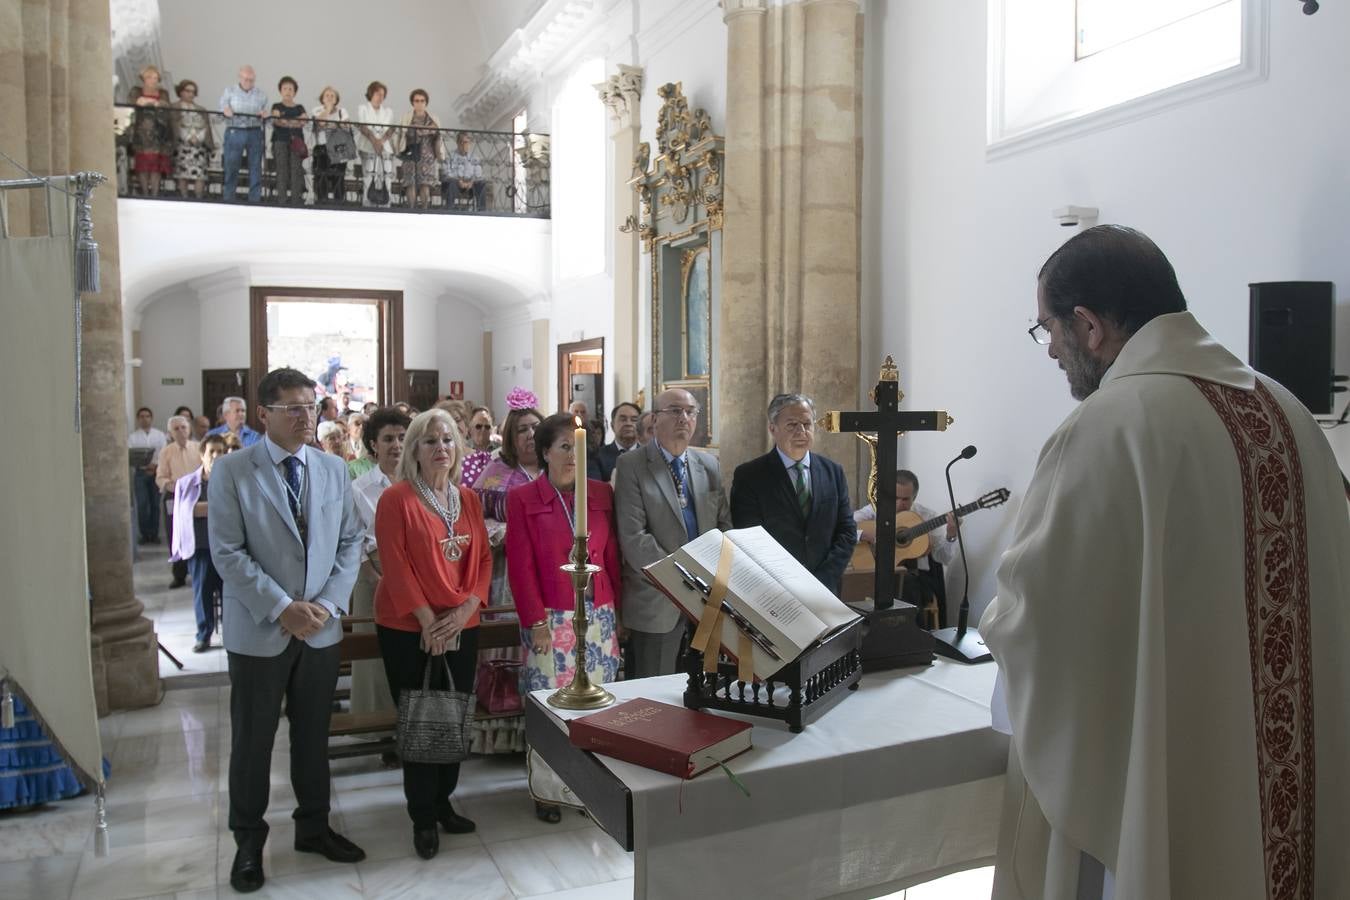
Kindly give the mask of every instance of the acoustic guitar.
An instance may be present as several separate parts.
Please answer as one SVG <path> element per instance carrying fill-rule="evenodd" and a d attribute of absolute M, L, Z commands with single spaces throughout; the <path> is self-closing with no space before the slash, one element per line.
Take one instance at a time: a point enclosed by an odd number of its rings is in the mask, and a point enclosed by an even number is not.
<path fill-rule="evenodd" d="M 945 513 L 925 521 L 913 509 L 896 514 L 896 550 L 895 559 L 897 566 L 907 560 L 920 558 L 928 554 L 930 547 L 929 533 L 945 525 L 948 517 Z M 953 510 L 959 519 L 975 511 L 993 508 L 1006 503 L 1010 496 L 1009 489 L 1001 488 L 981 496 L 978 500 Z M 875 552 L 871 544 L 859 541 L 854 553 L 852 565 L 854 569 L 875 569 Z M 874 536 L 876 532 L 876 521 L 864 521 L 857 526 L 861 532 Z"/>

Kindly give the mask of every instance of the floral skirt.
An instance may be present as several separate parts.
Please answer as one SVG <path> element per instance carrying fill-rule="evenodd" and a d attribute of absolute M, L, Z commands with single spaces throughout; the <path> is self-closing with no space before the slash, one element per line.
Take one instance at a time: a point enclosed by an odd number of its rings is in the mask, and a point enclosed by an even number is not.
<path fill-rule="evenodd" d="M 195 144 L 184 141 L 179 143 L 175 148 L 174 167 L 174 175 L 175 179 L 196 180 L 205 178 L 208 161 L 208 153 L 206 147 L 201 144 Z"/>
<path fill-rule="evenodd" d="M 550 651 L 541 654 L 533 651 L 527 630 L 522 632 L 522 640 L 526 653 L 522 692 L 563 687 L 572 681 L 575 671 L 576 634 L 573 627 L 574 611 L 546 610 L 551 642 Z M 617 681 L 621 657 L 618 639 L 614 606 L 607 605 L 596 607 L 589 596 L 587 600 L 588 626 L 586 637 L 586 659 L 588 675 L 594 684 Z"/>

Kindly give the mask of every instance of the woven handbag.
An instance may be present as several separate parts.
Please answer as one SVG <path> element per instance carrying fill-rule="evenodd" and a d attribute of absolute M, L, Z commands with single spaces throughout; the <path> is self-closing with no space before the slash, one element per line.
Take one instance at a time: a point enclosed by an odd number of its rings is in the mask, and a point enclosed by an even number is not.
<path fill-rule="evenodd" d="M 444 655 L 439 658 L 446 675 L 447 690 L 434 690 L 429 687 L 433 660 L 428 656 L 421 689 L 400 691 L 396 732 L 398 754 L 403 761 L 421 763 L 444 764 L 461 762 L 469 757 L 476 700 L 475 694 L 457 691 L 446 659 Z"/>

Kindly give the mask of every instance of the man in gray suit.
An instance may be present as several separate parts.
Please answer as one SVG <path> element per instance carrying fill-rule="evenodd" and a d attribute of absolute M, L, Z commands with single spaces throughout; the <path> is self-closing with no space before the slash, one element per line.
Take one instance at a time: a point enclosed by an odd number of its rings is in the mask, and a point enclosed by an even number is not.
<path fill-rule="evenodd" d="M 622 618 L 631 635 L 634 671 L 630 678 L 674 673 L 680 642 L 686 628 L 677 606 L 643 577 L 642 568 L 666 556 L 705 531 L 731 529 L 731 518 L 717 459 L 709 453 L 689 447 L 700 411 L 693 396 L 685 390 L 675 389 L 664 392 L 656 399 L 654 439 L 639 450 L 620 455 L 613 476 L 617 526 L 624 560 Z"/>
<path fill-rule="evenodd" d="M 344 461 L 310 448 L 316 426 L 315 383 L 296 369 L 276 369 L 260 382 L 258 417 L 266 427 L 265 437 L 244 451 L 220 458 L 210 478 L 208 526 L 212 559 L 223 580 L 223 627 L 230 672 L 232 741 L 229 774 L 229 823 L 238 847 L 230 877 L 235 891 L 252 892 L 263 885 L 262 850 L 269 830 L 264 817 L 268 803 L 272 749 L 283 699 L 290 724 L 291 779 L 298 805 L 294 813 L 296 851 L 318 853 L 333 861 L 354 863 L 364 859 L 364 851 L 329 828 L 330 778 L 327 750 L 332 702 L 339 666 L 340 615 L 347 613 L 358 568 L 363 529 L 355 512 Z"/>

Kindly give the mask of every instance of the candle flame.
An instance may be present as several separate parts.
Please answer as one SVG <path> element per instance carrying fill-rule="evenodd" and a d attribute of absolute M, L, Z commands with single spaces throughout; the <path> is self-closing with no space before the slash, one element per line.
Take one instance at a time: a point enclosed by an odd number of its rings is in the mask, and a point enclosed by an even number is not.
<path fill-rule="evenodd" d="M 582 420 L 579 416 L 574 416 L 574 420 L 575 424 L 578 429 L 584 427 Z"/>

